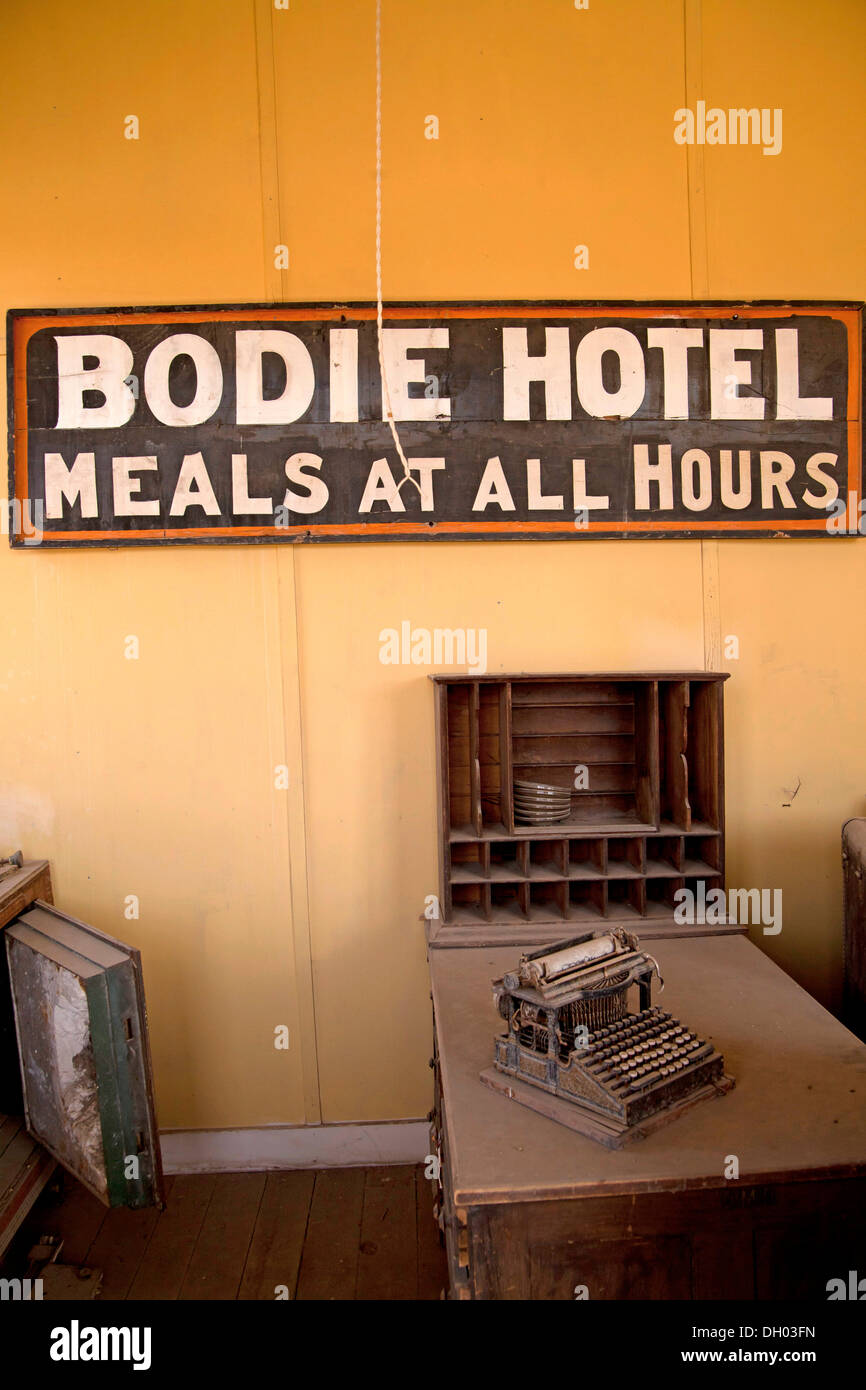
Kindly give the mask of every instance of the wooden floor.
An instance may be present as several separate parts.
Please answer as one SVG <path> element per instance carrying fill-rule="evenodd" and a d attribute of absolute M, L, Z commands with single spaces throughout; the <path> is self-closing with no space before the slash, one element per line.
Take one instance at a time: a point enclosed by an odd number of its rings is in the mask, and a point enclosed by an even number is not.
<path fill-rule="evenodd" d="M 281 1285 L 297 1300 L 437 1300 L 447 1281 L 446 1262 L 432 1210 L 433 1189 L 419 1165 L 326 1170 L 168 1177 L 165 1211 L 106 1209 L 72 1178 L 64 1174 L 62 1195 L 45 1192 L 29 1215 L 16 1243 L 21 1250 L 46 1233 L 65 1240 L 59 1262 L 99 1268 L 104 1275 L 100 1300 L 274 1300 Z"/>
<path fill-rule="evenodd" d="M 0 1256 L 4 1252 L 52 1175 L 55 1165 L 50 1156 L 28 1133 L 21 1115 L 10 1116 L 0 1113 Z"/>

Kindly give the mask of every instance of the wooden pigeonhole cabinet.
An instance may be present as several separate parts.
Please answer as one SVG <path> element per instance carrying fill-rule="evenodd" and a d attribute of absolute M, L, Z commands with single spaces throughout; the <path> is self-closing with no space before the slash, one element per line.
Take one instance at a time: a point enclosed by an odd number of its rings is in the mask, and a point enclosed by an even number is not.
<path fill-rule="evenodd" d="M 439 789 L 440 914 L 427 923 L 434 1024 L 432 1142 L 441 1158 L 439 1216 L 448 1249 L 451 1297 L 477 1299 L 827 1299 L 827 1284 L 866 1261 L 866 1048 L 750 941 L 743 925 L 676 921 L 675 890 L 688 887 L 696 898 L 724 885 L 723 674 L 689 673 L 531 676 L 435 677 Z M 487 1088 L 478 1077 L 492 1063 L 494 1037 L 503 1029 L 490 988 L 524 953 L 588 930 L 605 931 L 623 925 L 651 945 L 665 983 L 662 1006 L 690 1023 L 722 1053 L 736 1086 L 628 1147 L 613 1151 Z M 514 819 L 513 778 L 575 788 L 567 820 L 543 828 Z"/>
<path fill-rule="evenodd" d="M 620 923 L 649 938 L 677 933 L 673 898 L 677 888 L 718 888 L 724 880 L 723 673 L 457 678 L 435 676 L 439 780 L 440 917 L 431 924 L 430 941 L 437 946 L 549 941 L 579 929 Z M 571 790 L 571 813 L 554 826 L 531 826 L 516 821 L 512 785 L 517 777 Z"/>

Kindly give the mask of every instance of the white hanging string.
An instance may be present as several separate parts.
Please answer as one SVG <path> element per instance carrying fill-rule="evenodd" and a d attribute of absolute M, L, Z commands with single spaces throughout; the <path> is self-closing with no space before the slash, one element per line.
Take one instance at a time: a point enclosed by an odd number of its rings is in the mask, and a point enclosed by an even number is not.
<path fill-rule="evenodd" d="M 404 476 L 398 485 L 398 492 L 408 480 L 421 494 L 420 482 L 412 476 L 399 437 L 391 405 L 389 389 L 384 360 L 383 341 L 383 312 L 381 250 L 382 176 L 381 57 L 381 0 L 376 0 L 376 283 L 377 305 L 377 345 L 384 404 L 387 420 L 398 456 L 403 468 Z"/>

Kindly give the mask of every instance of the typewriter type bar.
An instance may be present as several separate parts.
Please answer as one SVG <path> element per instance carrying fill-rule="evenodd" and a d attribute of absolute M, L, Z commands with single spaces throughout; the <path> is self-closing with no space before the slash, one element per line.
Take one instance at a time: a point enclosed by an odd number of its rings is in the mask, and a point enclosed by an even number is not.
<path fill-rule="evenodd" d="M 508 1030 L 494 1043 L 494 1068 L 480 1074 L 485 1084 L 611 1147 L 618 1147 L 673 1119 L 697 1101 L 727 1092 L 734 1083 L 724 1072 L 724 1059 L 712 1045 L 651 1002 L 651 981 L 658 968 L 652 957 L 640 950 L 636 936 L 619 928 L 597 936 L 589 933 L 521 958 L 517 970 L 494 982 L 494 997 Z M 637 985 L 640 1005 L 636 1013 L 627 1012 L 629 988 Z"/>

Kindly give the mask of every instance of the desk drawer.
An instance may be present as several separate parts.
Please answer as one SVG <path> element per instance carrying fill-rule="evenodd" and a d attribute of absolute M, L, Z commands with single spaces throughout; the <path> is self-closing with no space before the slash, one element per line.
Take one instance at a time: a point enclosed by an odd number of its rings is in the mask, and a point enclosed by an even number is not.
<path fill-rule="evenodd" d="M 666 1193 L 637 1193 L 622 1197 L 496 1204 L 468 1209 L 470 1297 L 499 1300 L 758 1299 L 827 1300 L 827 1282 L 862 1266 L 866 1244 L 866 1181 L 862 1177 L 830 1181 L 785 1182 Z"/>

